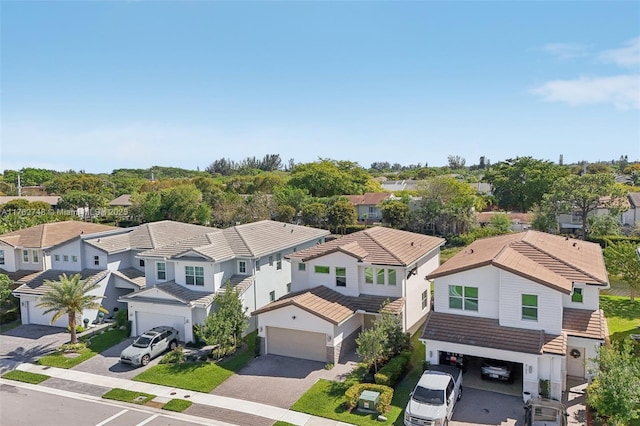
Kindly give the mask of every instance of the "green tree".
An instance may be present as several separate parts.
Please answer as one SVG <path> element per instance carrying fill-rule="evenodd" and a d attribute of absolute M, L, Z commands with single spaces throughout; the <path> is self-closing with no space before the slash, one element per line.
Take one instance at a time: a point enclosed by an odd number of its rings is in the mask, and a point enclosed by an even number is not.
<path fill-rule="evenodd" d="M 640 287 L 640 260 L 637 253 L 637 246 L 628 241 L 620 241 L 616 243 L 608 242 L 607 246 L 604 250 L 604 256 L 607 269 L 610 274 L 618 276 L 628 284 L 630 288 L 630 297 L 632 304 L 635 300 L 635 293 Z"/>
<path fill-rule="evenodd" d="M 512 223 L 507 214 L 503 212 L 493 214 L 490 220 L 490 226 L 495 229 L 501 234 L 505 234 L 510 232 Z"/>
<path fill-rule="evenodd" d="M 467 184 L 450 177 L 435 177 L 426 181 L 419 192 L 422 197 L 421 209 L 416 214 L 420 216 L 421 222 L 433 229 L 434 234 L 445 236 L 467 232 L 473 222 L 473 211 L 477 196 L 472 188 Z"/>
<path fill-rule="evenodd" d="M 291 223 L 295 217 L 296 213 L 295 208 L 289 205 L 279 205 L 276 209 L 275 220 L 286 223 Z"/>
<path fill-rule="evenodd" d="M 403 349 L 407 348 L 409 341 L 407 334 L 403 332 L 401 320 L 399 316 L 386 311 L 385 312 L 384 305 L 381 309 L 381 315 L 375 320 L 374 327 L 381 329 L 384 340 L 384 355 L 391 357 L 400 353 Z"/>
<path fill-rule="evenodd" d="M 576 210 L 582 219 L 582 228 L 583 236 L 587 235 L 588 218 L 590 214 L 598 209 L 607 209 L 610 215 L 617 216 L 627 209 L 626 198 L 627 193 L 622 185 L 616 183 L 612 174 L 599 174 L 569 175 L 556 181 L 550 189 L 549 193 L 543 196 L 543 208 L 556 210 L 561 213 L 569 213 Z"/>
<path fill-rule="evenodd" d="M 383 222 L 393 228 L 399 229 L 403 229 L 407 224 L 409 216 L 409 208 L 407 202 L 400 200 L 385 200 L 381 206 L 381 210 Z"/>
<path fill-rule="evenodd" d="M 297 188 L 289 186 L 274 187 L 273 195 L 276 202 L 279 206 L 286 205 L 293 207 L 298 213 L 309 200 L 309 192 L 304 188 Z"/>
<path fill-rule="evenodd" d="M 588 220 L 588 235 L 591 237 L 615 236 L 621 234 L 621 226 L 620 221 L 618 218 L 611 215 L 602 215 L 589 216 Z"/>
<path fill-rule="evenodd" d="M 303 222 L 307 225 L 318 228 L 325 228 L 326 224 L 327 216 L 327 208 L 325 204 L 318 202 L 314 202 L 303 206 L 301 213 Z"/>
<path fill-rule="evenodd" d="M 100 296 L 89 293 L 99 288 L 99 284 L 81 280 L 80 274 L 76 274 L 69 276 L 63 274 L 59 276 L 59 281 L 54 281 L 46 280 L 45 283 L 48 287 L 47 291 L 41 297 L 37 307 L 44 308 L 43 314 L 54 313 L 50 323 L 53 324 L 64 315 L 68 315 L 68 322 L 71 334 L 71 344 L 77 343 L 76 326 L 76 318 L 83 313 L 84 309 L 96 309 L 104 313 L 109 313 L 99 302 Z"/>
<path fill-rule="evenodd" d="M 498 206 L 505 210 L 518 210 L 522 212 L 527 212 L 536 204 L 542 200 L 543 194 L 547 193 L 557 178 L 567 173 L 565 169 L 558 166 L 549 161 L 538 160 L 531 157 L 519 157 L 494 164 L 485 174 L 483 180 L 491 184 L 493 188 L 493 194 L 498 201 Z"/>
<path fill-rule="evenodd" d="M 293 187 L 307 190 L 312 197 L 330 197 L 340 195 L 358 193 L 352 178 L 348 171 L 342 170 L 338 167 L 335 161 L 329 160 L 323 160 L 313 163 L 298 164 L 291 173 L 288 184 Z"/>
<path fill-rule="evenodd" d="M 592 372 L 597 375 L 587 389 L 587 401 L 589 405 L 597 410 L 599 416 L 604 418 L 609 426 L 625 426 L 630 424 L 632 420 L 640 417 L 640 358 L 635 354 L 634 345 L 629 338 L 622 341 L 615 342 L 611 345 L 604 345 L 600 347 L 596 361 L 592 367 Z"/>
<path fill-rule="evenodd" d="M 5 274 L 0 274 L 0 308 L 3 312 L 17 307 L 17 298 L 13 296 L 12 291 L 13 281 Z"/>
<path fill-rule="evenodd" d="M 381 359 L 386 354 L 385 343 L 385 337 L 381 327 L 375 327 L 363 330 L 356 339 L 356 352 L 361 359 L 366 365 L 374 367 L 374 372 L 377 373 L 378 369 L 378 365 Z"/>
<path fill-rule="evenodd" d="M 355 223 L 357 219 L 356 209 L 351 202 L 343 198 L 340 198 L 327 208 L 327 223 L 330 229 L 333 229 L 336 233 L 340 232 L 344 235 L 346 232 L 346 227 Z"/>
<path fill-rule="evenodd" d="M 207 318 L 203 326 L 199 328 L 199 337 L 209 345 L 219 345 L 222 354 L 228 351 L 232 351 L 238 347 L 242 334 L 246 329 L 248 325 L 247 308 L 243 306 L 236 290 L 227 282 L 225 289 L 216 296 L 215 301 L 216 306 L 213 311 Z"/>
<path fill-rule="evenodd" d="M 189 184 L 168 188 L 161 191 L 161 196 L 160 211 L 163 218 L 165 219 L 188 223 L 192 223 L 196 221 L 196 215 L 198 212 L 198 208 L 202 201 L 202 194 L 193 184 Z"/>
<path fill-rule="evenodd" d="M 104 207 L 108 204 L 109 200 L 107 197 L 98 193 L 94 193 L 81 190 L 70 190 L 63 195 L 59 201 L 58 206 L 63 209 L 73 210 L 80 209 L 88 209 L 88 214 L 92 214 L 93 210 Z"/>

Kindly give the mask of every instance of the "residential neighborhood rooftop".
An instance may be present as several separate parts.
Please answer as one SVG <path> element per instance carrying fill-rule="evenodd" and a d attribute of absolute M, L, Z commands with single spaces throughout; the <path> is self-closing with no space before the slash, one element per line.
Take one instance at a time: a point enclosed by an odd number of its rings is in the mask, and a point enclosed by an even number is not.
<path fill-rule="evenodd" d="M 26 294 L 41 295 L 46 293 L 51 288 L 48 283 L 51 282 L 56 282 L 60 280 L 59 277 L 64 274 L 70 277 L 70 276 L 78 274 L 80 275 L 80 279 L 88 283 L 94 283 L 99 281 L 108 275 L 111 271 L 104 270 L 85 269 L 79 272 L 75 271 L 45 270 L 35 275 L 28 281 L 18 287 L 14 292 L 17 294 Z"/>
<path fill-rule="evenodd" d="M 491 265 L 524 277 L 568 294 L 572 291 L 573 283 L 578 282 L 605 287 L 609 286 L 608 279 L 601 248 L 598 244 L 530 230 L 525 232 L 504 235 L 476 240 L 427 276 L 428 280 L 487 265 Z"/>
<path fill-rule="evenodd" d="M 406 266 L 411 264 L 445 243 L 443 238 L 424 235 L 383 227 L 377 226 L 342 237 L 289 255 L 288 258 L 306 261 L 334 252 L 340 251 L 372 264 L 379 264 L 399 266 Z"/>
<path fill-rule="evenodd" d="M 78 221 L 62 221 L 37 225 L 7 233 L 0 236 L 0 241 L 17 248 L 45 248 L 54 246 L 73 239 L 82 235 L 88 235 L 108 231 L 114 231 L 122 228 L 88 222 Z"/>

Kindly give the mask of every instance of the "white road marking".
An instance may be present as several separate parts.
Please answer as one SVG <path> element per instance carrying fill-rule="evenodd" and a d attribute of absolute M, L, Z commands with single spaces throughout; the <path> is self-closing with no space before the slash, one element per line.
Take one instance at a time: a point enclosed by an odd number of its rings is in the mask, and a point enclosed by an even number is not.
<path fill-rule="evenodd" d="M 108 423 L 118 417 L 129 411 L 130 410 L 125 409 L 97 424 L 95 425 L 98 426 L 102 426 Z"/>
<path fill-rule="evenodd" d="M 155 414 L 149 417 L 145 420 L 137 424 L 136 426 L 142 426 L 148 423 L 156 418 L 160 416 L 160 414 Z"/>

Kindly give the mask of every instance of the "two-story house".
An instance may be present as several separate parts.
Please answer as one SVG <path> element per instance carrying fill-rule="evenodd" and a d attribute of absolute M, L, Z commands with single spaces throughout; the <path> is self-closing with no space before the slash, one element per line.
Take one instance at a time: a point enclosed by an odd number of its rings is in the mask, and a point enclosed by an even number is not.
<path fill-rule="evenodd" d="M 601 247 L 597 244 L 535 231 L 518 233 L 477 240 L 427 276 L 434 284 L 434 310 L 428 314 L 420 339 L 426 346 L 426 360 L 434 364 L 443 363 L 443 354 L 450 354 L 502 360 L 515 363 L 514 373 L 523 378 L 523 391 L 535 396 L 539 394 L 540 381 L 550 381 L 550 397 L 559 399 L 566 386 L 566 375 L 589 378 L 586 360 L 595 357 L 598 349 L 608 336 L 606 321 L 599 307 L 599 290 L 608 288 L 609 284 Z"/>
<path fill-rule="evenodd" d="M 373 227 L 326 243 L 290 254 L 287 258 L 291 263 L 291 293 L 251 313 L 257 318 L 259 335 L 262 339 L 263 352 L 331 363 L 338 362 L 343 355 L 353 350 L 356 338 L 362 329 L 370 327 L 383 310 L 400 315 L 404 331 L 408 331 L 422 320 L 430 309 L 429 282 L 423 278 L 438 267 L 440 247 L 444 243 L 444 239 L 383 227 Z"/>
<path fill-rule="evenodd" d="M 383 221 L 382 220 L 381 204 L 386 200 L 390 198 L 392 194 L 388 192 L 381 192 L 377 193 L 367 193 L 360 195 L 344 195 L 355 207 L 357 215 L 357 220 L 360 222 L 370 223 Z"/>
<path fill-rule="evenodd" d="M 138 335 L 155 326 L 168 325 L 176 327 L 185 341 L 193 341 L 193 325 L 203 323 L 211 311 L 216 293 L 225 290 L 227 283 L 234 287 L 246 308 L 251 312 L 290 292 L 291 275 L 290 264 L 284 261 L 285 256 L 323 242 L 329 231 L 265 220 L 222 229 L 209 228 L 209 232 L 138 253 L 137 257 L 145 266 L 146 287 L 142 290 L 119 298 L 127 305 L 129 318 L 132 322 L 132 335 Z M 253 321 L 249 329 L 256 329 Z"/>
<path fill-rule="evenodd" d="M 92 294 L 100 298 L 101 304 L 112 315 L 119 309 L 126 308 L 126 304 L 118 302 L 118 297 L 145 287 L 144 268 L 135 257 L 138 252 L 194 235 L 207 233 L 214 228 L 169 221 L 156 222 L 132 228 L 121 228 L 77 221 L 68 221 L 39 225 L 0 236 L 0 248 L 4 244 L 14 244 L 12 262 L 7 262 L 7 255 L 4 256 L 9 276 L 14 278 L 19 285 L 12 293 L 21 300 L 21 319 L 23 324 L 34 324 L 49 325 L 53 314 L 43 314 L 43 310 L 37 307 L 39 298 L 49 289 L 48 282 L 58 280 L 63 273 L 69 276 L 79 272 L 81 279 L 99 284 Z M 98 310 L 86 310 L 79 316 L 92 322 L 98 319 Z M 64 316 L 53 325 L 65 327 L 68 319 Z M 38 271 L 30 272 L 38 266 Z"/>

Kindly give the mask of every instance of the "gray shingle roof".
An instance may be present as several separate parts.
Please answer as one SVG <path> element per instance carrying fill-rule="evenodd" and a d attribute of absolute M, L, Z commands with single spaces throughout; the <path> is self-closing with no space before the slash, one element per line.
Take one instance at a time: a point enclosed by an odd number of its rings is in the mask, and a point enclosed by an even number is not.
<path fill-rule="evenodd" d="M 47 281 L 59 281 L 60 275 L 65 274 L 68 276 L 80 274 L 81 280 L 93 283 L 98 282 L 109 275 L 110 271 L 106 270 L 92 270 L 86 269 L 79 272 L 75 271 L 68 271 L 50 270 L 44 271 L 40 274 L 36 275 L 34 278 L 18 287 L 14 292 L 17 294 L 26 294 L 41 295 L 47 292 L 50 288 Z"/>
<path fill-rule="evenodd" d="M 403 266 L 407 266 L 444 244 L 445 239 L 383 227 L 374 227 L 365 230 L 346 235 L 340 238 L 291 254 L 289 258 L 306 261 L 326 255 L 336 251 L 341 251 L 372 264 Z"/>

